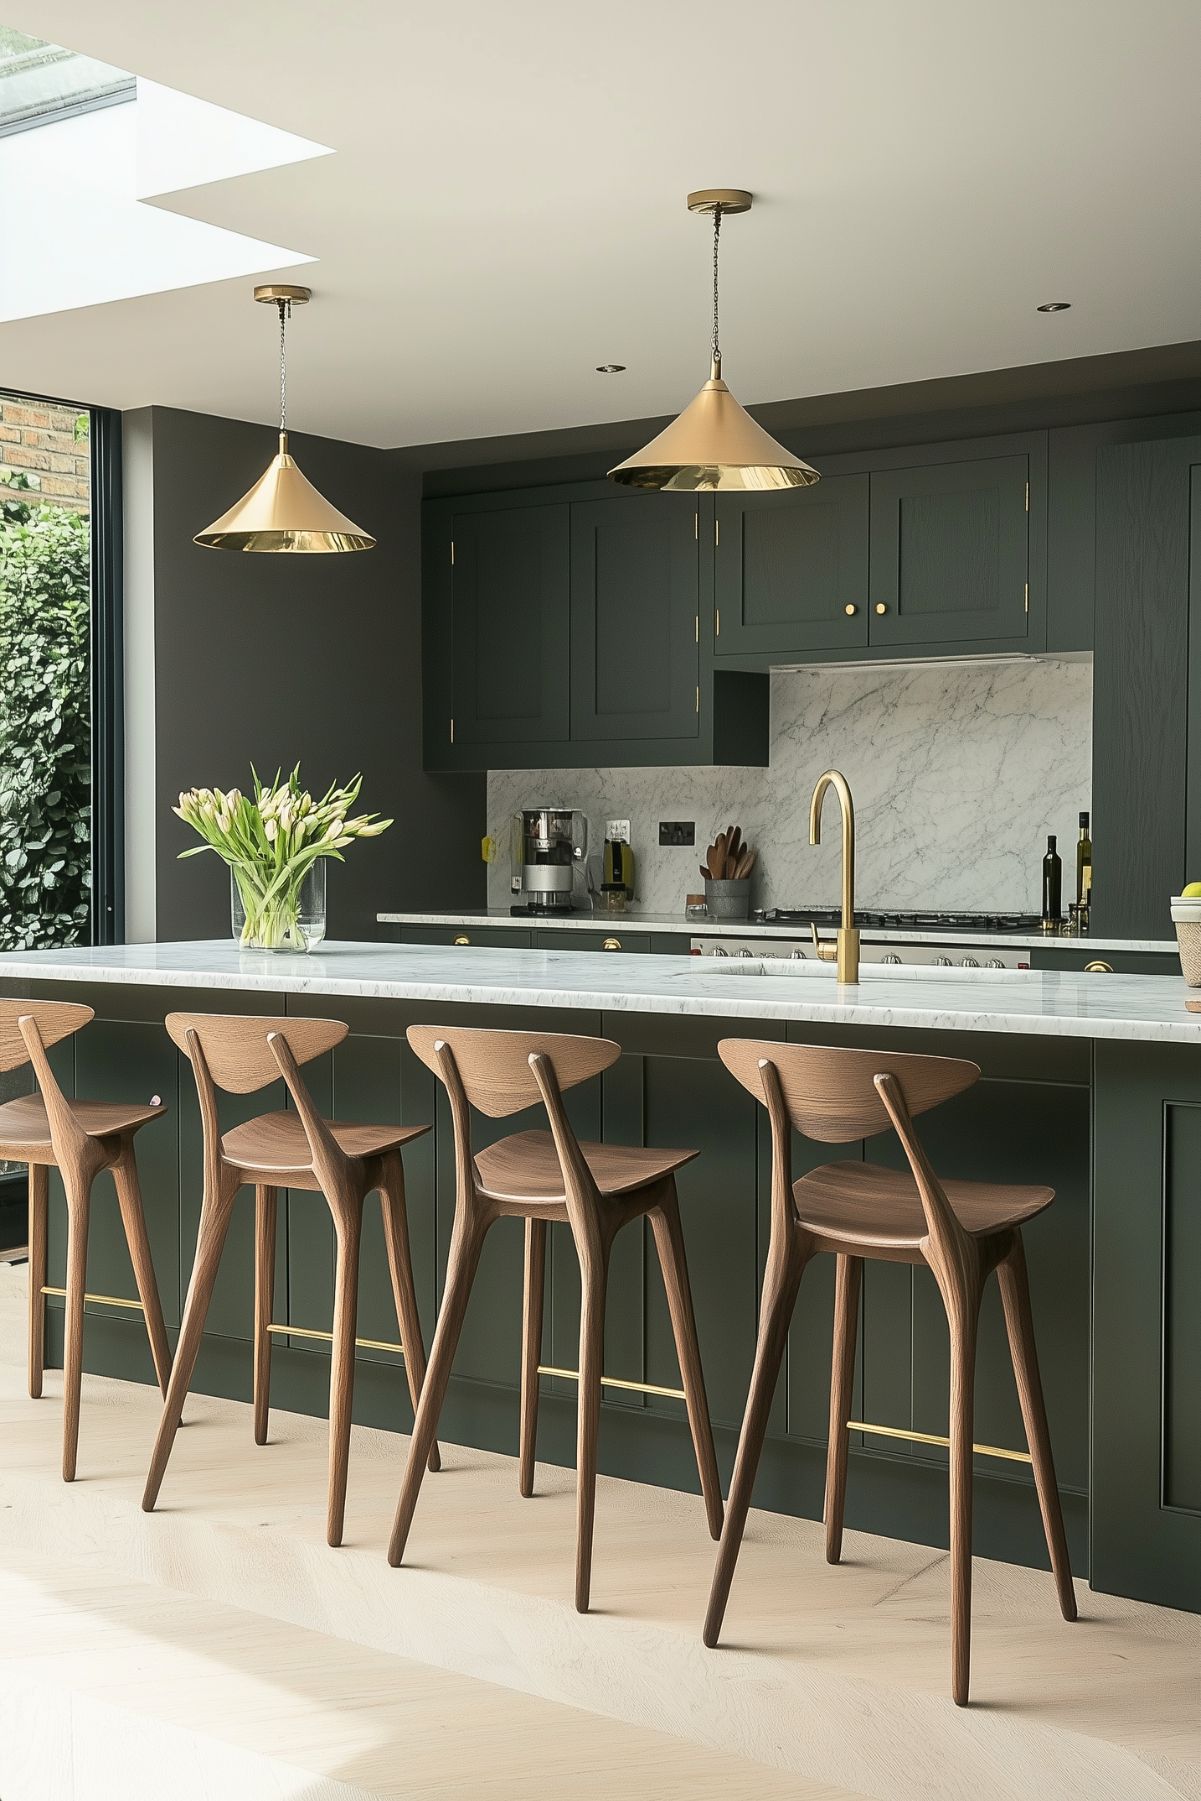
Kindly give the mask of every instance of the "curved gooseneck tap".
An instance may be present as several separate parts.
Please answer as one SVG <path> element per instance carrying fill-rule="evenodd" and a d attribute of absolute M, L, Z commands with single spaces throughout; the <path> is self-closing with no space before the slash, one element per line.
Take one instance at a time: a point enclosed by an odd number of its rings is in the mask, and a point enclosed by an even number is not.
<path fill-rule="evenodd" d="M 811 926 L 816 952 L 823 961 L 837 960 L 837 982 L 851 984 L 858 982 L 859 934 L 854 923 L 854 881 L 855 847 L 854 807 L 849 785 L 844 775 L 836 770 L 828 770 L 819 777 L 812 795 L 810 811 L 810 844 L 820 844 L 822 808 L 827 790 L 832 787 L 839 798 L 842 823 L 842 876 L 841 921 L 835 947 L 819 942 L 816 925 Z"/>

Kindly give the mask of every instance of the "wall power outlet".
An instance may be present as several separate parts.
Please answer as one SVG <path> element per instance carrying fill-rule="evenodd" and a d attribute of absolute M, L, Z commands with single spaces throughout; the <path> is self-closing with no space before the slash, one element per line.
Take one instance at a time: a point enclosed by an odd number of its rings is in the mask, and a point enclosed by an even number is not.
<path fill-rule="evenodd" d="M 687 847 L 695 845 L 695 821 L 659 821 L 659 846 Z"/>

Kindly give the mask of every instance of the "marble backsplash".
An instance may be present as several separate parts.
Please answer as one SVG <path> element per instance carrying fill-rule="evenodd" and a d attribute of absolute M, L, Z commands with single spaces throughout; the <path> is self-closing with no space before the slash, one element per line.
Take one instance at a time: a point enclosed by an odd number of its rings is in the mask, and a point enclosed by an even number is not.
<path fill-rule="evenodd" d="M 700 888 L 698 861 L 718 830 L 734 821 L 760 850 L 752 902 L 757 905 L 837 903 L 839 888 L 837 797 L 827 796 L 824 843 L 808 845 L 808 806 L 814 780 L 827 766 L 841 769 L 850 783 L 857 812 L 857 901 L 863 906 L 1038 909 L 1046 834 L 1057 832 L 1068 897 L 1079 811 L 1090 806 L 1092 669 L 1089 661 L 1040 660 L 782 672 L 772 675 L 770 767 L 607 769 L 489 772 L 487 825 L 501 852 L 489 872 L 489 905 L 509 904 L 508 818 L 521 806 L 574 806 L 587 812 L 597 854 L 607 818 L 629 818 L 637 865 L 638 908 L 680 913 L 686 893 Z M 695 820 L 696 848 L 659 847 L 659 820 Z"/>

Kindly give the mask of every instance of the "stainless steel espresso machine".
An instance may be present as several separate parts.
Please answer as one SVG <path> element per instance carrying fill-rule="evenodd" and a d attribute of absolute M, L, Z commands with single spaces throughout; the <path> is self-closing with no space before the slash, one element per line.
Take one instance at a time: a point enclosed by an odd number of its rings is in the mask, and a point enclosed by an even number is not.
<path fill-rule="evenodd" d="M 586 906 L 586 861 L 589 821 L 581 811 L 556 808 L 535 808 L 512 815 L 512 869 L 511 892 L 517 897 L 509 910 L 514 914 L 545 914 L 571 911 L 575 905 Z"/>

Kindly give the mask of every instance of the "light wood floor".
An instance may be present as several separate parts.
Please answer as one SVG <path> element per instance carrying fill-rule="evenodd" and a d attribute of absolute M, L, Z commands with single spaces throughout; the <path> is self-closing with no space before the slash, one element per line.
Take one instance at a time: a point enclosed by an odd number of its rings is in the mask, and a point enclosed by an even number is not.
<path fill-rule="evenodd" d="M 826 1566 L 815 1524 L 753 1513 L 727 1619 L 727 1648 L 706 1653 L 698 1633 L 714 1557 L 699 1499 L 604 1478 L 599 1485 L 592 1614 L 582 1619 L 572 1607 L 573 1473 L 541 1465 L 535 1499 L 519 1499 L 513 1460 L 447 1445 L 443 1472 L 426 1480 L 403 1569 L 389 1570 L 383 1556 L 406 1440 L 355 1428 L 345 1546 L 333 1552 L 324 1544 L 324 1423 L 275 1413 L 268 1447 L 253 1446 L 249 1408 L 200 1396 L 190 1403 L 155 1516 L 140 1513 L 139 1495 L 158 1413 L 154 1391 L 85 1377 L 78 1482 L 59 1482 L 59 1380 L 49 1372 L 45 1401 L 31 1404 L 23 1390 L 23 1268 L 0 1271 L 0 1791 L 5 1801 L 157 1801 L 168 1769 L 172 1801 L 334 1801 L 479 1793 L 483 1801 L 750 1798 L 1028 1801 L 1166 1801 L 1201 1797 L 1201 1635 L 1196 1618 L 1080 1592 L 1080 1622 L 1060 1621 L 1049 1575 L 977 1561 L 973 1707 L 955 1710 L 948 1695 L 946 1558 L 940 1552 L 850 1533 L 842 1568 Z"/>

